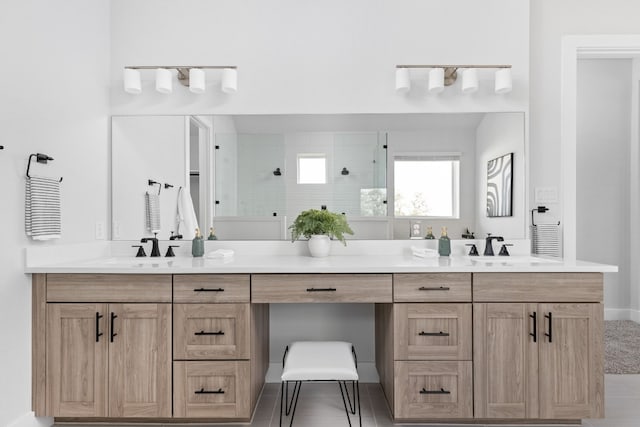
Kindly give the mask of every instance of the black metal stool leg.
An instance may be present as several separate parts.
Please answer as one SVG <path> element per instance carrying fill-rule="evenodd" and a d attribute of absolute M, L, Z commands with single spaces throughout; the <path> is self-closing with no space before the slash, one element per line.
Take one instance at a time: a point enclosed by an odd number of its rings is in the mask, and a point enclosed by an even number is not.
<path fill-rule="evenodd" d="M 293 408 L 291 412 L 290 427 L 292 427 L 296 409 L 301 387 L 302 381 L 297 381 L 296 383 L 297 387 L 297 391 L 296 393 L 296 388 L 294 386 L 294 391 L 292 397 L 292 403 L 294 399 L 294 394 L 295 396 L 295 401 L 293 404 Z"/>
<path fill-rule="evenodd" d="M 357 390 L 357 400 L 358 408 L 357 408 L 359 416 L 359 426 L 362 427 L 362 416 L 360 402 L 360 394 L 359 381 L 356 382 Z"/>
<path fill-rule="evenodd" d="M 280 403 L 280 417 L 279 426 L 282 427 L 283 410 L 283 406 L 284 392 L 285 383 L 283 380 L 281 383 Z"/>
<path fill-rule="evenodd" d="M 347 403 L 345 397 L 345 393 L 346 391 L 348 395 L 348 390 L 345 382 L 344 387 L 345 389 L 343 393 L 343 382 L 339 381 L 338 380 L 338 384 L 340 388 L 342 398 L 345 411 L 348 420 L 349 426 L 350 427 L 351 427 L 351 423 L 349 413 L 349 411 L 347 407 Z M 355 395 L 354 398 L 355 400 Z"/>

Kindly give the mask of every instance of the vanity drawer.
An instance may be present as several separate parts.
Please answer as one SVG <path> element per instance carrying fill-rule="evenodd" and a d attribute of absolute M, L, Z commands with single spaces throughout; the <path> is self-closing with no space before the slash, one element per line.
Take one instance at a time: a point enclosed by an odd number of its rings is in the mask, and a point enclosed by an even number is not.
<path fill-rule="evenodd" d="M 185 303 L 250 302 L 250 276 L 245 274 L 197 274 L 195 275 L 174 275 L 174 303 Z"/>
<path fill-rule="evenodd" d="M 47 302 L 168 302 L 172 302 L 172 280 L 171 275 L 140 274 L 47 274 Z"/>
<path fill-rule="evenodd" d="M 252 290 L 252 303 L 293 303 L 356 302 L 361 303 L 392 302 L 392 274 L 257 274 L 252 276 L 251 282 Z"/>
<path fill-rule="evenodd" d="M 174 418 L 235 418 L 248 419 L 250 415 L 250 361 L 185 361 L 183 362 L 174 362 Z"/>
<path fill-rule="evenodd" d="M 472 304 L 437 304 L 415 303 L 411 304 L 399 303 L 394 305 L 394 360 L 472 360 Z"/>
<path fill-rule="evenodd" d="M 173 304 L 174 324 L 174 359 L 249 359 L 250 341 L 249 327 L 250 323 L 250 316 L 249 303 L 243 304 Z"/>
<path fill-rule="evenodd" d="M 394 302 L 470 302 L 472 297 L 471 286 L 471 273 L 400 273 L 393 275 L 394 287 Z"/>
<path fill-rule="evenodd" d="M 430 361 L 428 362 L 395 362 L 395 406 L 394 415 L 396 419 L 430 419 L 473 418 L 472 393 L 472 361 L 442 361 L 436 362 Z"/>
<path fill-rule="evenodd" d="M 473 300 L 479 302 L 603 302 L 603 273 L 474 273 L 473 278 Z"/>

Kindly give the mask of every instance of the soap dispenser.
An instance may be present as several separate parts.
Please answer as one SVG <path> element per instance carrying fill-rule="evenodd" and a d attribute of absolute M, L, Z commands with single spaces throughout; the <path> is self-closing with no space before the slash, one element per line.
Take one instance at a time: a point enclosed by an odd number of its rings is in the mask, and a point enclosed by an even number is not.
<path fill-rule="evenodd" d="M 204 254 L 204 240 L 199 228 L 196 228 L 195 232 L 195 236 L 192 242 L 192 253 L 193 257 L 202 257 Z"/>
<path fill-rule="evenodd" d="M 210 232 L 207 240 L 218 240 L 217 236 L 215 234 L 215 229 L 214 227 L 210 227 Z"/>
<path fill-rule="evenodd" d="M 432 228 L 430 225 L 428 228 L 427 226 L 427 232 L 425 236 L 425 240 L 426 239 L 432 240 L 435 239 L 435 236 L 433 235 Z"/>
<path fill-rule="evenodd" d="M 438 252 L 440 256 L 449 256 L 451 252 L 450 238 L 447 235 L 447 229 L 446 227 L 442 227 L 441 231 L 441 235 L 439 239 L 438 246 Z"/>

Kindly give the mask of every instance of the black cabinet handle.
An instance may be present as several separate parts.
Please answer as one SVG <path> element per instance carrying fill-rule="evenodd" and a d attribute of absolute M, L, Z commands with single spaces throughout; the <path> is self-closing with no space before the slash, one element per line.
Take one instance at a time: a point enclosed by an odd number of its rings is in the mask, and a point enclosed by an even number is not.
<path fill-rule="evenodd" d="M 193 333 L 195 334 L 193 335 L 200 336 L 205 336 L 216 335 L 220 336 L 221 335 L 225 335 L 225 334 L 222 330 L 215 332 L 205 332 L 204 330 L 202 331 Z"/>
<path fill-rule="evenodd" d="M 450 334 L 445 332 L 439 331 L 441 332 L 426 332 L 422 331 L 417 335 L 422 336 L 450 336 Z"/>
<path fill-rule="evenodd" d="M 307 288 L 306 291 L 309 292 L 333 292 L 338 290 L 335 288 Z"/>
<path fill-rule="evenodd" d="M 222 288 L 201 288 L 197 289 L 194 289 L 194 292 L 224 292 L 224 289 Z"/>
<path fill-rule="evenodd" d="M 450 287 L 438 286 L 440 287 L 421 287 L 417 290 L 422 291 L 446 291 L 450 290 Z"/>
<path fill-rule="evenodd" d="M 99 314 L 99 312 L 96 312 L 96 321 L 95 325 L 96 337 L 96 342 L 99 342 L 99 339 L 103 334 L 100 330 L 99 322 L 101 318 L 105 317 L 104 316 Z"/>
<path fill-rule="evenodd" d="M 537 312 L 534 312 L 528 316 L 533 320 L 533 332 L 531 333 L 528 334 L 533 337 L 533 341 L 534 343 L 537 342 Z"/>
<path fill-rule="evenodd" d="M 114 342 L 114 337 L 118 335 L 118 334 L 114 332 L 114 322 L 115 320 L 118 316 L 113 312 L 111 312 L 110 315 L 110 342 Z"/>
<path fill-rule="evenodd" d="M 545 318 L 547 318 L 549 322 L 548 333 L 545 333 L 545 337 L 546 335 L 549 339 L 549 343 L 553 342 L 552 341 L 552 314 L 550 311 L 548 315 L 545 315 Z"/>
<path fill-rule="evenodd" d="M 193 393 L 198 394 L 223 394 L 226 392 L 220 388 L 217 390 L 206 390 L 203 388 L 199 389 L 201 390 L 197 390 Z"/>
<path fill-rule="evenodd" d="M 442 388 L 439 389 L 441 390 L 427 390 L 424 388 L 423 387 L 421 391 L 420 389 L 420 394 L 451 394 L 451 392 Z"/>

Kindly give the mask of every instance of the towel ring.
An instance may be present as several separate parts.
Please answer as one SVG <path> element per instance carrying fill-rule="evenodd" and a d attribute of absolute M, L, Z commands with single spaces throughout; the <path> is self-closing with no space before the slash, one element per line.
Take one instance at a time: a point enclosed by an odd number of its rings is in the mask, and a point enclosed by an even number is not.
<path fill-rule="evenodd" d="M 53 161 L 54 159 L 51 157 L 45 154 L 39 153 L 35 154 L 32 154 L 29 156 L 27 169 L 26 171 L 26 175 L 28 178 L 32 178 L 29 174 L 30 167 L 32 158 L 36 156 L 36 161 L 39 163 L 46 164 L 49 160 Z M 63 178 L 62 176 L 59 180 L 59 182 L 62 182 Z"/>
<path fill-rule="evenodd" d="M 159 196 L 162 188 L 162 184 L 161 183 L 151 179 L 148 179 L 148 184 L 149 186 L 158 185 L 158 194 Z"/>

